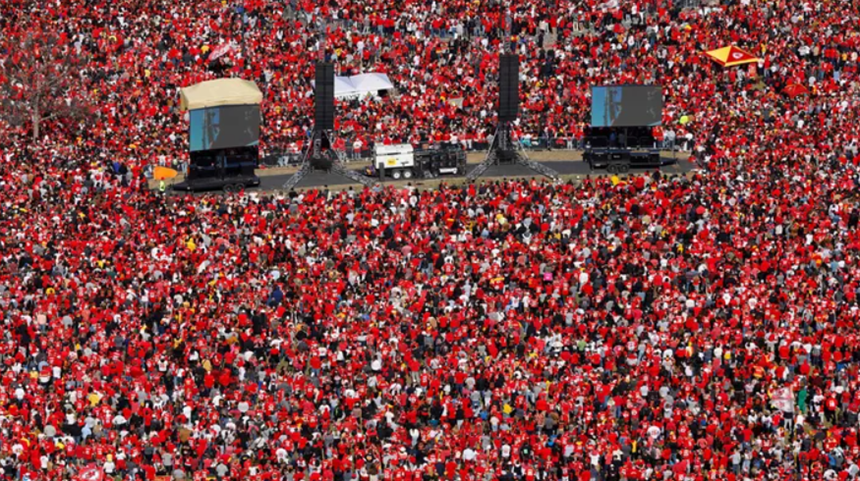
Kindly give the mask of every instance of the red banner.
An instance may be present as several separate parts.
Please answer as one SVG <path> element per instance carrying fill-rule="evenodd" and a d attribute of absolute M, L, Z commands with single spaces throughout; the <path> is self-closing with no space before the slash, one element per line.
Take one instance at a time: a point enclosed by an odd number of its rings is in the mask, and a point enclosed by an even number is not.
<path fill-rule="evenodd" d="M 211 51 L 209 58 L 209 63 L 219 58 L 232 51 L 233 47 L 232 43 L 228 42 L 220 45 Z"/>
<path fill-rule="evenodd" d="M 75 477 L 75 481 L 104 481 L 105 477 L 104 472 L 101 467 L 93 464 L 90 464 L 78 472 L 77 476 Z"/>

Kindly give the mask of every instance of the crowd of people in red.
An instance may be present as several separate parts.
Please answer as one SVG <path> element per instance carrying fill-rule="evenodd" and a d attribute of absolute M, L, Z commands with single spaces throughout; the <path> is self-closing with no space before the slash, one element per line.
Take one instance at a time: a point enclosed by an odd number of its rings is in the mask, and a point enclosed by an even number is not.
<path fill-rule="evenodd" d="M 405 1 L 396 9 L 380 1 L 293 2 L 229 1 L 166 2 L 100 1 L 37 3 L 26 0 L 13 0 L 10 14 L 1 19 L 4 36 L 0 43 L 7 52 L 26 55 L 14 48 L 31 35 L 48 35 L 64 48 L 82 55 L 89 62 L 77 87 L 95 107 L 94 122 L 80 131 L 60 122 L 60 128 L 41 130 L 53 142 L 81 143 L 127 162 L 149 163 L 154 159 L 165 164 L 187 161 L 187 119 L 177 108 L 179 88 L 228 74 L 255 80 L 264 91 L 263 155 L 301 150 L 311 128 L 313 68 L 321 45 L 326 45 L 326 58 L 336 63 L 339 76 L 378 71 L 390 76 L 397 93 L 377 99 L 340 102 L 336 137 L 346 146 L 391 142 L 459 141 L 483 143 L 494 130 L 498 52 L 504 35 L 499 27 L 503 8 L 496 2 L 447 1 L 443 2 Z M 518 134 L 535 138 L 581 139 L 587 123 L 589 86 L 612 83 L 659 83 L 668 76 L 677 80 L 695 70 L 703 77 L 713 76 L 716 65 L 697 65 L 699 49 L 726 41 L 728 35 L 698 39 L 719 25 L 720 15 L 703 17 L 693 12 L 680 13 L 663 2 L 639 0 L 623 8 L 605 9 L 594 3 L 568 0 L 559 2 L 516 1 L 505 16 L 510 21 L 511 43 L 522 59 L 522 118 Z M 686 104 L 685 83 L 666 84 L 667 121 L 675 125 L 685 110 L 699 111 Z M 233 46 L 226 54 L 210 63 L 211 52 L 225 45 Z M 326 22 L 325 42 L 321 42 L 321 22 Z"/>
<path fill-rule="evenodd" d="M 490 182 L 425 191 L 413 188 L 163 197 L 147 189 L 143 168 L 181 158 L 188 145 L 181 114 L 175 111 L 176 88 L 215 76 L 204 49 L 244 37 L 245 51 L 232 54 L 233 73 L 258 80 L 265 91 L 265 149 L 278 149 L 306 137 L 310 116 L 309 83 L 317 38 L 307 26 L 318 15 L 337 18 L 327 48 L 342 72 L 385 71 L 398 86 L 398 95 L 341 108 L 340 130 L 370 141 L 481 137 L 492 125 L 497 5 L 463 1 L 244 2 L 245 17 L 231 1 L 8 1 L 0 20 L 0 43 L 6 56 L 26 32 L 49 32 L 94 55 L 82 80 L 99 107 L 81 132 L 59 119 L 45 125 L 42 140 L 6 125 L 0 155 L 0 479 L 239 479 L 291 481 L 473 480 L 478 481 L 857 479 L 860 468 L 860 353 L 858 160 L 857 3 L 846 2 L 725 1 L 715 8 L 679 9 L 665 2 L 515 1 L 513 31 L 525 64 L 521 133 L 575 132 L 587 122 L 588 85 L 654 82 L 666 86 L 665 125 L 695 134 L 697 173 L 685 177 L 656 173 L 555 184 L 537 180 Z M 742 45 L 763 59 L 757 70 L 723 69 L 699 53 L 726 44 Z M 782 89 L 795 82 L 810 92 L 792 99 Z M 540 47 L 550 35 L 556 37 L 552 56 Z M 682 114 L 693 121 L 675 127 Z"/>

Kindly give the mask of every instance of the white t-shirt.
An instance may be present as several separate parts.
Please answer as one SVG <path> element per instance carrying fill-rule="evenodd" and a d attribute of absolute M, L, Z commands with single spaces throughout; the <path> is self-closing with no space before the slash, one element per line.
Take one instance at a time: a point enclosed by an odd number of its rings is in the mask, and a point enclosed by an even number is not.
<path fill-rule="evenodd" d="M 473 461 L 476 457 L 476 452 L 470 448 L 466 448 L 463 452 L 463 459 L 466 461 Z"/>

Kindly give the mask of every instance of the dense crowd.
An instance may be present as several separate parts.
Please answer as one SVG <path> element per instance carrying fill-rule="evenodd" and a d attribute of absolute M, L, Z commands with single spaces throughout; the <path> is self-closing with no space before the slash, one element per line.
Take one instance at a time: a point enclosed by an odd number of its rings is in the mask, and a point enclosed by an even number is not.
<path fill-rule="evenodd" d="M 62 70 L 76 80 L 69 89 L 84 92 L 95 111 L 86 127 L 56 119 L 57 129 L 41 129 L 39 136 L 87 146 L 129 163 L 176 163 L 187 160 L 187 118 L 177 109 L 179 88 L 228 74 L 256 80 L 265 93 L 262 147 L 265 154 L 300 150 L 311 128 L 313 68 L 322 44 L 326 46 L 326 59 L 336 63 L 339 76 L 378 71 L 390 76 L 397 90 L 376 100 L 350 100 L 339 104 L 338 136 L 346 145 L 388 142 L 485 141 L 495 127 L 497 59 L 502 41 L 521 54 L 523 91 L 520 135 L 535 138 L 580 138 L 586 125 L 590 85 L 617 83 L 658 83 L 665 78 L 711 78 L 721 73 L 710 64 L 698 65 L 700 48 L 718 46 L 725 38 L 701 38 L 704 32 L 722 28 L 720 15 L 702 16 L 650 1 L 631 2 L 623 9 L 606 9 L 579 1 L 517 1 L 504 16 L 498 2 L 433 2 L 409 0 L 394 9 L 379 1 L 288 2 L 222 1 L 171 2 L 159 0 L 133 1 L 34 2 L 29 0 L 10 0 L 9 12 L 0 19 L 3 34 L 0 45 L 5 52 L 26 57 L 25 52 L 15 49 L 33 36 L 50 39 L 57 45 L 52 49 L 58 61 L 71 51 L 87 65 Z M 666 121 L 675 126 L 682 113 L 700 110 L 689 104 L 685 83 L 666 84 Z M 230 52 L 210 62 L 212 50 L 232 44 Z M 502 15 L 510 22 L 510 39 L 500 32 Z M 23 132 L 33 127 L 26 123 L 16 126 Z M 759 34 L 752 28 L 743 37 Z"/>
<path fill-rule="evenodd" d="M 4 126 L 0 150 L 0 479 L 67 479 L 93 472 L 116 479 L 392 480 L 625 480 L 858 479 L 860 384 L 858 160 L 857 6 L 855 2 L 725 2 L 713 9 L 680 9 L 664 2 L 631 1 L 607 8 L 593 1 L 514 1 L 512 29 L 525 64 L 521 133 L 574 132 L 587 122 L 588 85 L 653 82 L 666 86 L 665 123 L 682 135 L 695 133 L 697 172 L 686 177 L 655 173 L 554 184 L 535 179 L 424 189 L 411 188 L 163 197 L 146 189 L 144 167 L 181 158 L 187 147 L 182 115 L 174 111 L 177 87 L 217 76 L 204 51 L 231 39 L 246 45 L 221 64 L 265 87 L 265 148 L 281 148 L 303 139 L 309 122 L 315 16 L 337 17 L 326 45 L 342 72 L 385 71 L 397 83 L 398 95 L 341 107 L 340 130 L 374 142 L 389 137 L 480 138 L 493 124 L 493 79 L 498 6 L 463 1 L 244 2 L 242 14 L 233 2 L 8 0 L 0 19 L 2 55 L 12 55 L 22 34 L 53 34 L 94 55 L 82 80 L 99 107 L 80 131 L 64 120 L 48 121 L 34 143 L 25 127 Z M 743 46 L 764 59 L 757 69 L 723 69 L 700 53 L 727 44 Z M 782 92 L 791 82 L 806 85 L 810 93 L 793 98 Z"/>

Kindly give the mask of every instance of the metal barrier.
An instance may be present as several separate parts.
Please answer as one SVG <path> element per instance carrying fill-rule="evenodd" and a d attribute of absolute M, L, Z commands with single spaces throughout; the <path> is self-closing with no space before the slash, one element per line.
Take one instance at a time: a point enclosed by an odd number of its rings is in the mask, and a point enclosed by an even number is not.
<path fill-rule="evenodd" d="M 300 164 L 302 157 L 300 153 L 291 153 L 275 153 L 264 156 L 260 161 L 260 164 L 269 167 L 281 167 Z"/>
<path fill-rule="evenodd" d="M 530 151 L 557 150 L 581 150 L 584 146 L 581 140 L 570 137 L 555 137 L 547 138 L 543 137 L 535 139 L 521 139 L 520 143 L 525 150 Z M 301 164 L 302 154 L 293 152 L 283 153 L 275 152 L 262 157 L 260 164 L 269 167 L 281 167 Z M 366 147 L 357 151 L 350 146 L 345 148 L 340 154 L 342 162 L 361 161 L 366 161 L 373 158 L 373 147 Z M 469 146 L 463 143 L 465 149 L 469 152 L 486 152 L 489 148 L 489 141 L 480 142 L 471 141 Z"/>

